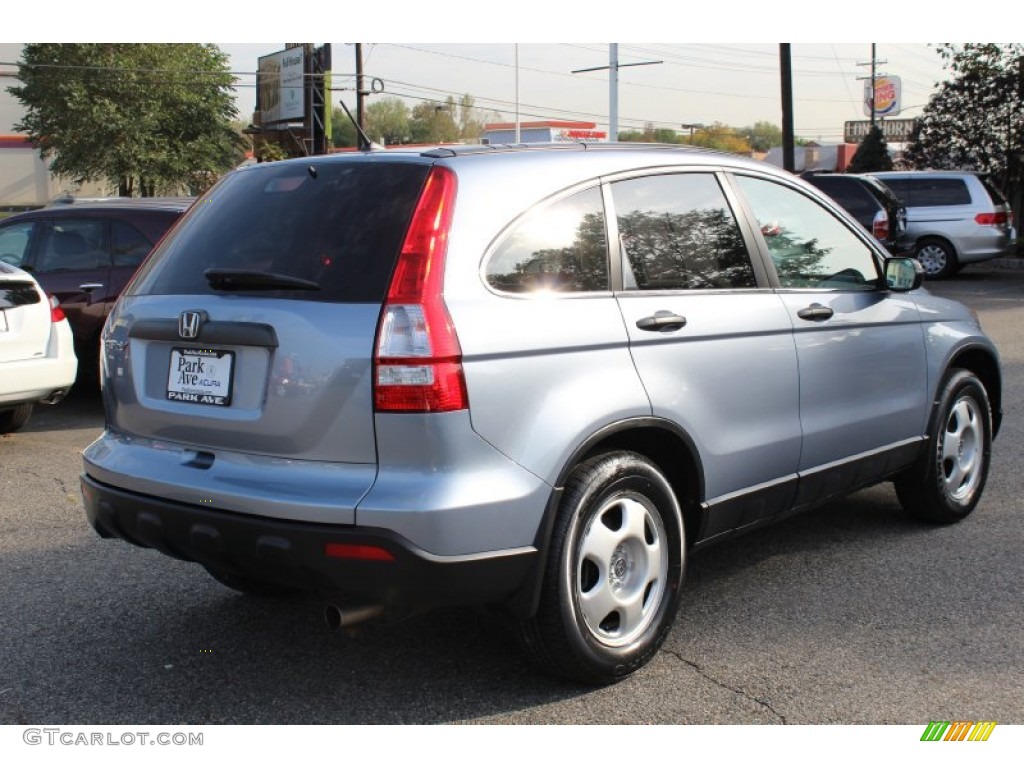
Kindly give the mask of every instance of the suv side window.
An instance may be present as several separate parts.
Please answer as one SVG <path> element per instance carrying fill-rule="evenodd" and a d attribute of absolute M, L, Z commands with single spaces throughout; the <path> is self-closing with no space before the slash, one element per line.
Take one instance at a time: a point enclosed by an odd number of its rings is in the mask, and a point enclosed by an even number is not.
<path fill-rule="evenodd" d="M 68 218 L 49 221 L 43 226 L 42 239 L 36 258 L 36 271 L 42 274 L 61 271 L 105 268 L 109 266 L 109 254 L 106 235 L 106 221 L 101 219 L 72 219 Z"/>
<path fill-rule="evenodd" d="M 971 205 L 971 196 L 966 184 L 962 179 L 952 178 L 922 178 L 909 179 L 893 178 L 883 179 L 908 207 L 950 206 Z"/>
<path fill-rule="evenodd" d="M 826 209 L 810 198 L 786 186 L 756 178 L 737 176 L 736 181 L 744 193 L 760 227 L 782 287 L 830 288 L 850 290 L 871 290 L 881 285 L 878 267 L 869 247 Z"/>
<path fill-rule="evenodd" d="M 650 176 L 613 183 L 611 188 L 624 260 L 624 287 L 643 290 L 717 289 L 756 287 L 756 278 L 739 227 L 716 178 L 710 172 Z"/>
<path fill-rule="evenodd" d="M 577 193 L 533 212 L 515 226 L 493 253 L 486 266 L 486 279 L 494 289 L 514 293 L 545 292 L 581 292 L 609 290 L 608 269 L 608 255 L 603 204 L 599 188 L 595 187 Z"/>

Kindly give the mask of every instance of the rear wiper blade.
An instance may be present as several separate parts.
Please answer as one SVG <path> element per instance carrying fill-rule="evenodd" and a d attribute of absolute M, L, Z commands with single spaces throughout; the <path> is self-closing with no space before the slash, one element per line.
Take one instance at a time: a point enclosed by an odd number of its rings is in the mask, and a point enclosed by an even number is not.
<path fill-rule="evenodd" d="M 320 285 L 312 281 L 284 274 L 263 272 L 252 270 L 221 268 L 212 268 L 205 270 L 204 274 L 210 286 L 216 290 L 228 291 L 293 289 L 304 290 L 320 290 Z"/>

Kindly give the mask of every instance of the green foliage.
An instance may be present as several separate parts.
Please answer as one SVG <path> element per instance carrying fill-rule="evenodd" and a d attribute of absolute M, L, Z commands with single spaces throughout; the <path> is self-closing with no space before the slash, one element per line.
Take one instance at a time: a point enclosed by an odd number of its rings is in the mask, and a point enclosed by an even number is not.
<path fill-rule="evenodd" d="M 739 154 L 749 154 L 751 150 L 749 142 L 735 129 L 715 121 L 712 125 L 699 130 L 686 142 L 694 145 Z"/>
<path fill-rule="evenodd" d="M 50 161 L 53 172 L 78 181 L 107 181 L 118 186 L 121 195 L 141 194 L 145 196 L 187 188 L 192 192 L 208 183 L 209 178 L 234 166 L 244 157 L 245 144 L 229 122 L 236 116 L 227 55 L 211 44 L 27 44 L 17 71 L 23 85 L 7 89 L 25 106 L 25 117 L 14 129 L 27 133 Z"/>
<path fill-rule="evenodd" d="M 893 170 L 893 162 L 888 150 L 887 144 L 881 128 L 876 125 L 860 143 L 853 157 L 847 170 L 851 173 L 864 173 Z"/>
<path fill-rule="evenodd" d="M 904 152 L 904 160 L 911 168 L 955 169 L 980 171 L 988 174 L 1019 207 L 1021 190 L 1024 185 L 1024 105 L 1024 45 L 1018 44 L 942 44 L 936 47 L 951 75 L 933 94 L 919 119 L 913 140 Z"/>
<path fill-rule="evenodd" d="M 389 146 L 411 143 L 426 144 L 455 142 L 459 140 L 477 142 L 483 135 L 485 123 L 499 121 L 501 116 L 494 112 L 486 113 L 476 107 L 472 95 L 466 94 L 457 100 L 449 95 L 443 104 L 432 101 L 421 103 L 411 110 L 403 100 L 397 97 L 386 97 L 371 101 L 367 107 L 364 129 L 371 140 Z M 353 147 L 358 145 L 355 127 L 341 109 L 337 107 L 333 112 L 332 123 L 334 131 L 332 142 L 334 147 Z"/>
<path fill-rule="evenodd" d="M 387 97 L 371 102 L 366 108 L 366 117 L 364 129 L 371 141 L 391 145 L 408 143 L 410 138 L 410 114 L 408 106 L 399 97 Z"/>
<path fill-rule="evenodd" d="M 754 125 L 739 129 L 737 133 L 745 139 L 753 150 L 760 152 L 766 152 L 773 147 L 781 146 L 783 138 L 781 127 L 766 121 L 758 121 Z"/>
<path fill-rule="evenodd" d="M 445 104 L 441 105 L 431 102 L 422 102 L 414 107 L 411 114 L 410 125 L 411 143 L 449 143 L 457 141 L 459 137 L 459 128 L 455 121 L 456 115 L 456 105 L 453 97 L 449 96 Z"/>
<path fill-rule="evenodd" d="M 335 147 L 358 147 L 358 135 L 354 125 L 344 111 L 339 107 L 335 107 L 332 111 L 332 118 L 331 122 L 332 134 L 331 144 Z"/>

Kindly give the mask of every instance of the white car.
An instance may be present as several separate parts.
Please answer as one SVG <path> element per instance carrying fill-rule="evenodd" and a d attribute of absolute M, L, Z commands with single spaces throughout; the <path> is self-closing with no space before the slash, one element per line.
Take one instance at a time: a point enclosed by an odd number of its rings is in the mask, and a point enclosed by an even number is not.
<path fill-rule="evenodd" d="M 16 431 L 25 425 L 36 402 L 52 404 L 62 399 L 75 381 L 77 366 L 71 329 L 56 299 L 47 296 L 30 274 L 0 261 L 0 434 Z"/>

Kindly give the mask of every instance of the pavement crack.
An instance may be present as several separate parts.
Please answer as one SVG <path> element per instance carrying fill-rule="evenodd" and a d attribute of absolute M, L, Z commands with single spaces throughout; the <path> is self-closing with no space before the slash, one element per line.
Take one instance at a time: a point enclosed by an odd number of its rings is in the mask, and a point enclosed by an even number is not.
<path fill-rule="evenodd" d="M 765 709 L 778 719 L 781 724 L 788 724 L 786 717 L 776 710 L 771 703 L 744 690 L 730 685 L 717 679 L 708 673 L 696 663 L 685 658 L 675 651 L 663 649 L 661 651 L 676 658 L 681 662 L 690 667 L 698 674 L 710 682 L 728 691 L 752 701 Z"/>

